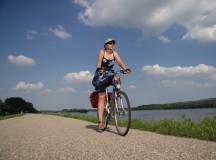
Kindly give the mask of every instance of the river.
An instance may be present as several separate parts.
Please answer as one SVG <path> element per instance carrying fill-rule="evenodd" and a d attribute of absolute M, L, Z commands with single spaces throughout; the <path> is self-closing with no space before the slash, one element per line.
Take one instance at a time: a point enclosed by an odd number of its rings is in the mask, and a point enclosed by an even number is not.
<path fill-rule="evenodd" d="M 141 119 L 147 121 L 154 121 L 162 119 L 179 119 L 183 116 L 185 116 L 193 121 L 197 121 L 202 119 L 205 117 L 216 117 L 216 108 L 206 108 L 202 109 L 181 109 L 163 110 L 146 110 L 132 111 L 132 118 L 136 118 Z M 90 115 L 97 115 L 97 113 L 93 111 L 91 111 L 86 114 Z"/>

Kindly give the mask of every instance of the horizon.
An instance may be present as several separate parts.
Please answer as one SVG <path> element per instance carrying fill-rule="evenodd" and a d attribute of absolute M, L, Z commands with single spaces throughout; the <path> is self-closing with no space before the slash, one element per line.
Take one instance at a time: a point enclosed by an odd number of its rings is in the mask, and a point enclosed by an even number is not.
<path fill-rule="evenodd" d="M 180 103 L 185 103 L 189 102 L 200 101 L 207 100 L 216 99 L 216 97 L 210 97 L 212 98 L 197 99 L 185 101 L 168 102 L 162 103 L 153 103 L 140 105 L 136 106 L 132 106 L 132 108 L 136 108 L 141 106 L 150 105 L 161 105 L 165 104 Z M 64 108 L 57 110 L 51 110 L 53 109 L 48 110 L 44 109 L 46 110 L 38 110 L 35 106 L 33 107 L 39 111 L 43 111 L 41 112 L 48 111 L 54 111 L 52 112 L 66 110 L 72 110 L 70 109 L 75 110 L 89 110 L 96 111 L 96 109 L 91 107 L 85 108 L 80 107 L 82 108 L 75 108 L 77 107 L 73 108 L 74 107 L 70 108 Z M 7 97 L 10 98 L 20 98 L 24 99 L 21 97 Z M 2 100 L 1 98 L 0 100 Z"/>

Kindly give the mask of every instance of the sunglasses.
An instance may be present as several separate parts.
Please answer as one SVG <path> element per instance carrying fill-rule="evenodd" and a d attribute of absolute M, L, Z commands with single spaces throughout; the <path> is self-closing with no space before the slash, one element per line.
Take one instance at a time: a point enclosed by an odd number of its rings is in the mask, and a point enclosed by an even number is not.
<path fill-rule="evenodd" d="M 114 44 L 112 41 L 107 43 L 105 44 Z"/>

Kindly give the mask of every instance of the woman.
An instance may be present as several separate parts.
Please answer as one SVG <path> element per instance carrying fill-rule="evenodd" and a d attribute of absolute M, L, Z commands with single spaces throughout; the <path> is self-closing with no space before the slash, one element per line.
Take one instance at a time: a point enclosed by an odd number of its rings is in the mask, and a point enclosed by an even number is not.
<path fill-rule="evenodd" d="M 105 90 L 108 85 L 111 84 L 112 80 L 112 78 L 116 78 L 111 76 L 105 75 L 103 75 L 103 73 L 106 69 L 106 71 L 112 70 L 114 65 L 114 61 L 118 62 L 117 63 L 121 68 L 124 72 L 126 74 L 130 72 L 130 69 L 127 69 L 127 68 L 120 58 L 117 52 L 112 49 L 114 49 L 115 41 L 114 39 L 109 38 L 105 40 L 104 45 L 104 49 L 101 49 L 98 55 L 97 65 L 96 66 L 97 68 L 92 83 L 95 87 L 95 91 L 96 89 L 98 92 L 98 131 L 103 131 L 104 126 L 102 121 L 103 117 L 104 106 L 105 98 Z"/>

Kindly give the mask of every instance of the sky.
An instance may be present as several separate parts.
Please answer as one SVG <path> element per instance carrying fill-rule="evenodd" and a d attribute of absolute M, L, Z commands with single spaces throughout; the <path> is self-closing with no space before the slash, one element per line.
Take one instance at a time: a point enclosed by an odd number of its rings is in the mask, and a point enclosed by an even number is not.
<path fill-rule="evenodd" d="M 169 103 L 173 102 L 195 100 L 216 97 L 216 0 L 162 0 L 158 1 L 146 0 L 52 0 L 0 0 L 0 99 L 4 101 L 8 97 L 20 97 L 32 103 L 37 110 L 60 110 L 66 108 L 90 108 L 89 95 L 94 89 L 91 83 L 96 67 L 98 53 L 101 48 L 102 50 L 105 39 L 112 38 L 116 40 L 115 50 L 129 69 L 133 70 L 131 74 L 122 76 L 122 89 L 127 92 L 133 107 L 145 104 L 160 103 Z M 120 69 L 116 63 L 115 70 Z"/>

